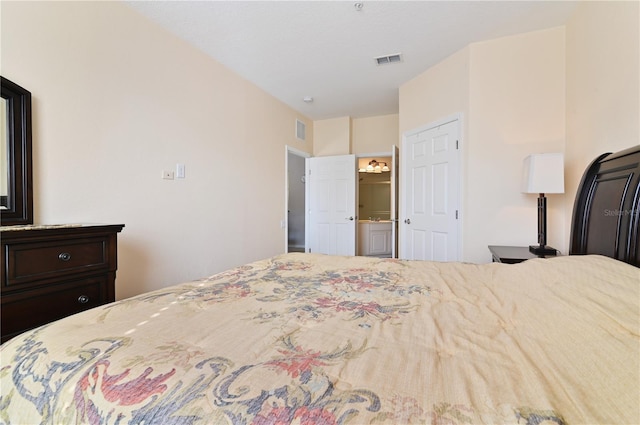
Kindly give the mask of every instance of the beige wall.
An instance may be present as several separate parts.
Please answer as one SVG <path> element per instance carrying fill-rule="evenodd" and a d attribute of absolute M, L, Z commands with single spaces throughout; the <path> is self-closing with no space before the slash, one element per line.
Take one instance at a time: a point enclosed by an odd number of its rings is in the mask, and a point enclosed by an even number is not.
<path fill-rule="evenodd" d="M 594 158 L 605 152 L 613 152 L 640 144 L 640 2 L 588 2 L 581 4 L 566 25 L 567 41 L 567 125 L 566 148 L 566 229 L 570 228 L 573 200 L 583 171 Z M 565 235 L 568 241 L 569 235 L 568 230 Z"/>
<path fill-rule="evenodd" d="M 390 153 L 393 145 L 399 146 L 398 135 L 398 113 L 378 116 L 360 118 L 342 117 L 331 119 L 319 120 L 314 122 L 314 156 L 344 155 L 349 154 Z"/>
<path fill-rule="evenodd" d="M 585 168 L 599 154 L 623 149 L 640 144 L 640 2 L 583 2 L 564 27 L 518 35 L 470 45 L 400 87 L 400 134 L 458 112 L 463 112 L 463 203 L 464 261 L 489 261 L 486 244 L 524 245 L 535 242 L 536 224 L 535 196 L 518 193 L 522 160 L 528 153 L 560 151 L 565 153 L 565 195 L 549 195 L 549 243 L 564 252 L 568 252 L 572 208 L 577 186 Z"/>
<path fill-rule="evenodd" d="M 550 195 L 550 243 L 566 252 L 572 201 L 581 172 L 590 160 L 603 151 L 614 151 L 640 143 L 638 2 L 589 2 L 580 6 L 567 26 L 470 45 L 400 87 L 399 115 L 357 119 L 346 117 L 313 123 L 119 2 L 2 2 L 1 74 L 32 91 L 34 106 L 34 186 L 36 220 L 43 223 L 86 222 L 125 223 L 121 236 L 117 293 L 119 298 L 198 277 L 284 251 L 284 232 L 279 223 L 284 217 L 284 144 L 317 155 L 389 151 L 385 141 L 397 118 L 397 135 L 461 111 L 463 119 L 464 260 L 489 262 L 487 244 L 530 244 L 535 238 L 535 197 L 519 194 L 520 164 L 528 152 L 565 150 L 567 158 L 567 195 L 559 208 L 558 195 Z M 168 181 L 160 179 L 162 169 L 173 170 L 177 162 L 186 164 L 187 179 Z M 307 123 L 308 142 L 297 141 L 294 133 L 296 117 Z"/>
<path fill-rule="evenodd" d="M 363 154 L 387 152 L 392 152 L 392 145 L 399 146 L 399 114 L 390 114 L 388 115 L 352 119 L 352 154 Z"/>
<path fill-rule="evenodd" d="M 564 28 L 555 28 L 472 44 L 400 87 L 400 134 L 458 113 L 462 114 L 462 173 L 463 260 L 474 262 L 490 262 L 487 244 L 527 245 L 537 242 L 536 197 L 519 193 L 522 160 L 530 153 L 556 151 L 564 151 Z M 549 227 L 549 243 L 564 251 L 562 209 L 564 205 L 560 199 L 560 207 L 550 196 Z"/>
<path fill-rule="evenodd" d="M 491 260 L 486 245 L 528 245 L 537 243 L 537 195 L 521 194 L 522 160 L 532 153 L 564 152 L 565 76 L 564 28 L 560 27 L 472 44 L 470 48 L 470 72 L 468 129 L 465 154 L 467 159 L 465 201 L 464 257 L 466 261 L 481 262 Z M 563 210 L 564 205 L 562 195 L 548 195 L 548 244 L 565 253 Z"/>
<path fill-rule="evenodd" d="M 406 132 L 424 125 L 458 113 L 467 115 L 469 99 L 469 46 L 457 52 L 408 82 L 399 87 L 399 129 L 400 135 Z"/>
<path fill-rule="evenodd" d="M 2 2 L 2 75 L 32 91 L 33 98 L 33 135 L 35 220 L 42 223 L 83 222 L 125 223 L 125 228 L 119 238 L 119 266 L 116 291 L 118 299 L 212 273 L 246 262 L 285 252 L 284 230 L 279 225 L 285 214 L 285 144 L 312 153 L 312 136 L 304 144 L 295 138 L 295 118 L 306 122 L 309 136 L 313 135 L 313 123 L 189 45 L 144 18 L 120 2 Z M 175 170 L 176 163 L 186 164 L 186 180 L 161 180 L 161 170 Z"/>
<path fill-rule="evenodd" d="M 313 133 L 314 146 L 313 155 L 318 156 L 345 155 L 351 153 L 351 118 L 347 116 L 331 119 L 319 120 L 314 122 Z"/>

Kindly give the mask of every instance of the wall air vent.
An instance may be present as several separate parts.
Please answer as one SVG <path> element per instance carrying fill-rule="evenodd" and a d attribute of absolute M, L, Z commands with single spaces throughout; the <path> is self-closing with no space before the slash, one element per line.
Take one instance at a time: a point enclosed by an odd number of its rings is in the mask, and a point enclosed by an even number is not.
<path fill-rule="evenodd" d="M 397 53 L 399 54 L 396 54 L 381 56 L 374 58 L 377 64 L 378 65 L 382 65 L 402 62 L 402 57 L 401 53 Z"/>
<path fill-rule="evenodd" d="M 296 137 L 298 140 L 305 141 L 306 139 L 306 127 L 305 123 L 301 121 L 296 119 Z"/>

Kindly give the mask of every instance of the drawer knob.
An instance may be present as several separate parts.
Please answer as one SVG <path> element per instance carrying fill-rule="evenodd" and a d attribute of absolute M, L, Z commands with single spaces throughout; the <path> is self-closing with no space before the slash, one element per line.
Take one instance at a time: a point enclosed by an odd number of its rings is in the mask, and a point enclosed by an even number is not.
<path fill-rule="evenodd" d="M 89 297 L 85 295 L 82 295 L 78 297 L 78 302 L 82 304 L 85 304 L 89 302 Z"/>
<path fill-rule="evenodd" d="M 69 261 L 71 258 L 71 254 L 66 252 L 62 252 L 64 253 L 60 253 L 58 257 L 61 261 Z"/>

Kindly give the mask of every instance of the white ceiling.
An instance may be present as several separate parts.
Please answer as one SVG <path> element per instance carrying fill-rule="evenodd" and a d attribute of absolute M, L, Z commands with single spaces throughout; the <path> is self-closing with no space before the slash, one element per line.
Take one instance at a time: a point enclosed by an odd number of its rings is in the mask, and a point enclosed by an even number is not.
<path fill-rule="evenodd" d="M 361 117 L 398 113 L 398 87 L 470 43 L 498 37 L 563 25 L 577 4 L 571 1 L 361 1 L 362 7 L 358 12 L 355 1 L 125 1 L 128 5 L 200 49 L 235 72 L 295 109 L 315 120 L 344 116 Z M 378 66 L 373 57 L 402 53 L 402 63 Z M 313 103 L 303 102 L 305 96 L 313 96 Z"/>

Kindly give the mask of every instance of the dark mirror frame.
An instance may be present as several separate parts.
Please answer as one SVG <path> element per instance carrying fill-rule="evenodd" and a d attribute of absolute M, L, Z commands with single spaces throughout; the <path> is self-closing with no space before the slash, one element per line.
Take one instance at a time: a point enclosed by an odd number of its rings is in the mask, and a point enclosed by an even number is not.
<path fill-rule="evenodd" d="M 25 89 L 5 78 L 1 77 L 1 97 L 7 101 L 7 153 L 7 182 L 8 186 L 7 199 L 2 199 L 2 203 L 6 208 L 1 209 L 1 225 L 21 225 L 33 223 L 33 198 L 32 175 L 32 146 L 31 93 Z"/>

